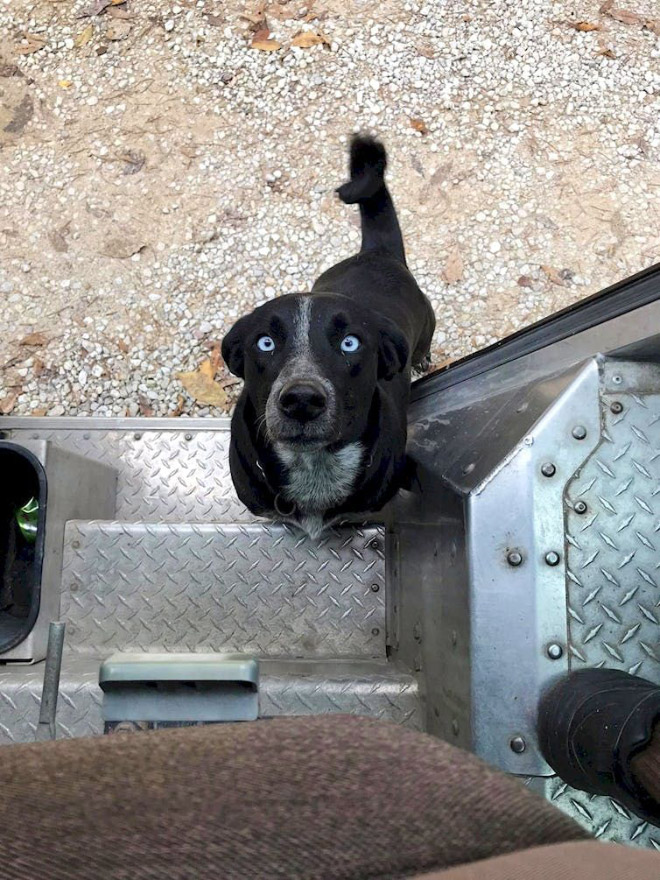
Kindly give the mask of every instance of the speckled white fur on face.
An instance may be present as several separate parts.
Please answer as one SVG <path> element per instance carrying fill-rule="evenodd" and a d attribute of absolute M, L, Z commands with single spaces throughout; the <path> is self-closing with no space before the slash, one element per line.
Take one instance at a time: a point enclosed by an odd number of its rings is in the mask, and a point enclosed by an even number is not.
<path fill-rule="evenodd" d="M 319 513 L 336 506 L 342 502 L 351 494 L 362 460 L 364 448 L 360 442 L 348 444 L 334 452 L 323 449 L 308 451 L 295 451 L 277 444 L 275 446 L 276 452 L 287 471 L 284 493 L 287 499 L 295 503 L 301 514 Z"/>

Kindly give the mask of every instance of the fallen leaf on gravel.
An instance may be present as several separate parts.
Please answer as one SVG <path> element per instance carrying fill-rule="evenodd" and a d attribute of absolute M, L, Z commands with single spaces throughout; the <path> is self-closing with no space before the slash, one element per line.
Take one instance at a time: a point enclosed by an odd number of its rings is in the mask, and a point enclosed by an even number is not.
<path fill-rule="evenodd" d="M 576 30 L 582 32 L 586 32 L 597 31 L 602 29 L 600 24 L 594 22 L 582 21 L 572 22 L 569 24 Z"/>
<path fill-rule="evenodd" d="M 267 39 L 253 39 L 250 44 L 250 48 L 261 51 L 271 52 L 276 51 L 282 48 L 282 44 L 275 40 Z"/>
<path fill-rule="evenodd" d="M 7 415 L 12 412 L 15 406 L 18 399 L 18 393 L 11 393 L 7 395 L 7 396 L 0 400 L 0 414 Z"/>
<path fill-rule="evenodd" d="M 107 240 L 99 251 L 101 255 L 119 259 L 127 259 L 142 250 L 145 246 L 144 241 L 136 236 L 126 235 L 118 235 L 112 237 Z"/>
<path fill-rule="evenodd" d="M 612 59 L 617 58 L 613 51 L 609 48 L 603 48 L 596 53 L 597 55 Z"/>
<path fill-rule="evenodd" d="M 212 14 L 208 13 L 203 13 L 207 24 L 212 27 L 222 27 L 226 24 L 226 19 L 221 15 Z"/>
<path fill-rule="evenodd" d="M 115 6 L 111 6 L 106 9 L 106 14 L 109 18 L 126 21 L 133 20 L 134 16 L 128 11 L 119 7 Z"/>
<path fill-rule="evenodd" d="M 131 25 L 126 21 L 116 21 L 108 27 L 105 34 L 107 39 L 112 42 L 117 42 L 126 39 L 131 31 Z"/>
<path fill-rule="evenodd" d="M 148 398 L 142 394 L 138 394 L 139 409 L 141 416 L 149 417 L 153 416 L 155 412 Z"/>
<path fill-rule="evenodd" d="M 207 359 L 196 371 L 179 373 L 177 377 L 186 390 L 197 402 L 224 408 L 227 400 L 227 395 L 220 385 L 214 381 L 214 371 L 211 359 Z"/>
<path fill-rule="evenodd" d="M 426 124 L 422 119 L 418 118 L 411 118 L 410 123 L 413 129 L 419 132 L 424 135 L 428 134 L 428 128 Z"/>
<path fill-rule="evenodd" d="M 436 53 L 432 45 L 425 43 L 421 43 L 417 45 L 417 52 L 424 57 L 431 59 L 436 58 Z"/>
<path fill-rule="evenodd" d="M 68 245 L 63 233 L 59 230 L 52 230 L 48 235 L 49 240 L 54 250 L 60 253 L 65 253 L 69 250 Z"/>
<path fill-rule="evenodd" d="M 48 336 L 42 332 L 33 332 L 20 340 L 19 345 L 24 346 L 46 346 L 50 340 Z"/>
<path fill-rule="evenodd" d="M 59 80 L 57 85 L 61 88 L 68 89 L 73 85 L 73 82 L 70 80 Z"/>
<path fill-rule="evenodd" d="M 83 30 L 74 40 L 75 47 L 80 48 L 86 45 L 91 39 L 93 35 L 93 26 L 89 23 Z"/>
<path fill-rule="evenodd" d="M 291 45 L 295 47 L 306 49 L 319 44 L 330 45 L 330 41 L 323 34 L 310 31 L 303 31 L 305 32 L 300 32 L 294 36 Z"/>
<path fill-rule="evenodd" d="M 15 65 L 11 64 L 0 64 L 0 77 L 4 78 L 15 77 L 22 77 L 23 75 L 19 68 Z"/>
<path fill-rule="evenodd" d="M 126 163 L 122 173 L 125 175 L 132 175 L 138 173 L 143 167 L 147 158 L 143 152 L 139 151 L 128 150 L 128 151 L 119 157 Z"/>
<path fill-rule="evenodd" d="M 518 278 L 517 283 L 520 287 L 531 288 L 533 284 L 533 279 L 529 276 L 523 275 Z"/>
<path fill-rule="evenodd" d="M 559 286 L 564 286 L 565 284 L 564 280 L 558 271 L 552 267 L 548 265 L 541 265 L 541 269 L 552 283 Z"/>
<path fill-rule="evenodd" d="M 600 12 L 619 22 L 630 25 L 641 24 L 645 21 L 641 16 L 631 11 L 619 8 L 613 6 L 613 0 L 607 0 L 600 8 Z"/>
<path fill-rule="evenodd" d="M 40 409 L 35 409 L 31 411 L 31 415 L 35 417 L 42 417 L 46 416 L 48 412 L 48 408 L 42 408 Z"/>
<path fill-rule="evenodd" d="M 644 22 L 644 27 L 660 37 L 660 19 L 649 19 Z"/>
<path fill-rule="evenodd" d="M 169 417 L 179 417 L 183 413 L 185 406 L 185 399 L 183 395 L 179 395 L 175 409 L 169 413 Z"/>
<path fill-rule="evenodd" d="M 117 340 L 117 346 L 120 350 L 120 351 L 124 353 L 128 353 L 129 349 L 129 347 L 126 342 L 122 339 L 118 339 L 120 340 Z"/>
<path fill-rule="evenodd" d="M 46 44 L 46 40 L 40 37 L 28 34 L 25 34 L 25 43 L 15 47 L 14 51 L 18 54 L 23 55 L 27 55 L 35 53 L 44 48 Z"/>
<path fill-rule="evenodd" d="M 223 363 L 221 352 L 221 342 L 216 342 L 213 346 L 209 357 L 211 364 L 212 374 L 214 378 Z"/>
<path fill-rule="evenodd" d="M 450 251 L 444 268 L 442 274 L 444 281 L 449 284 L 453 284 L 461 280 L 463 273 L 463 263 L 458 245 L 454 245 Z"/>
<path fill-rule="evenodd" d="M 39 358 L 35 357 L 33 360 L 33 374 L 37 378 L 43 374 L 46 369 L 45 363 Z"/>

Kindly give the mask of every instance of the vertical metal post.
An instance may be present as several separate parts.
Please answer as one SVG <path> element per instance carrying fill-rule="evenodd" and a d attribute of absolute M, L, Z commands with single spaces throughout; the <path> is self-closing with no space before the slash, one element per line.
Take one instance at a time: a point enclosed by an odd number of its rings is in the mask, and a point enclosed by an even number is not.
<path fill-rule="evenodd" d="M 65 622 L 51 622 L 49 628 L 49 634 L 39 718 L 35 739 L 41 741 L 56 738 L 56 713 L 64 642 Z"/>

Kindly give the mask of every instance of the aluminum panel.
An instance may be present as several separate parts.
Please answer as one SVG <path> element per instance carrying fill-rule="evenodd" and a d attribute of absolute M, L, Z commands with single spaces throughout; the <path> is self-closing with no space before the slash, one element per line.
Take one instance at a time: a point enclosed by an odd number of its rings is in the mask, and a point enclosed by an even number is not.
<path fill-rule="evenodd" d="M 100 655 L 118 651 L 195 651 L 246 652 L 261 656 L 349 656 L 385 657 L 385 607 L 383 529 L 378 527 L 331 530 L 315 542 L 284 525 L 150 524 L 107 522 L 72 522 L 67 525 L 63 570 L 61 618 L 67 622 L 67 648 L 74 653 Z"/>
<path fill-rule="evenodd" d="M 567 515 L 567 579 L 571 669 L 604 665 L 620 669 L 660 682 L 660 394 L 625 390 L 620 393 L 607 393 L 602 396 L 603 437 L 601 443 L 567 491 L 570 503 Z M 628 378 L 625 366 L 618 371 L 621 387 L 625 389 Z M 649 365 L 647 369 L 655 372 L 655 388 L 660 387 L 660 371 Z"/>
<path fill-rule="evenodd" d="M 401 723 L 413 729 L 423 729 L 422 702 L 417 681 L 411 676 L 383 662 L 323 663 L 302 661 L 278 664 L 263 663 L 259 688 L 260 716 L 325 714 L 330 713 L 355 714 Z M 102 734 L 104 725 L 101 710 L 102 692 L 97 684 L 101 659 L 92 657 L 74 657 L 67 655 L 63 662 L 57 711 L 57 738 L 67 738 Z M 38 721 L 44 663 L 31 666 L 0 667 L 0 745 L 34 741 Z"/>
<path fill-rule="evenodd" d="M 193 428 L 183 420 L 176 420 L 176 429 L 165 429 L 166 420 L 145 420 L 128 422 L 106 419 L 45 419 L 15 420 L 17 427 L 11 427 L 13 420 L 2 428 L 10 427 L 12 439 L 19 443 L 28 439 L 48 440 L 62 448 L 110 465 L 118 471 L 116 517 L 122 521 L 177 522 L 253 522 L 258 520 L 237 499 L 229 473 L 229 420 L 223 420 L 212 429 L 206 426 L 210 420 L 196 420 Z"/>

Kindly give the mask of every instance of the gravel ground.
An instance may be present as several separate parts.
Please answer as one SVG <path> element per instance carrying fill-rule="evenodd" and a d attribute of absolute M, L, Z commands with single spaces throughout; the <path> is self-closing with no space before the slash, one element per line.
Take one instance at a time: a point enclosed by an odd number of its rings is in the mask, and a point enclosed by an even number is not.
<path fill-rule="evenodd" d="M 214 356 L 214 346 L 236 317 L 274 295 L 307 289 L 318 273 L 356 248 L 359 238 L 356 212 L 339 204 L 332 191 L 345 177 L 347 138 L 354 129 L 372 130 L 385 139 L 391 158 L 389 181 L 400 213 L 412 270 L 432 300 L 439 320 L 433 353 L 435 365 L 460 357 L 660 259 L 660 11 L 655 0 L 620 0 L 603 7 L 590 0 L 448 0 L 424 4 L 384 0 L 279 0 L 267 6 L 225 0 L 129 1 L 104 6 L 105 0 L 0 0 L 0 412 L 19 414 L 167 415 L 214 414 L 229 408 L 238 391 Z M 193 401 L 176 374 L 196 369 L 211 354 L 211 371 L 228 395 L 219 407 Z M 292 45 L 301 30 L 319 41 L 306 49 Z"/>

